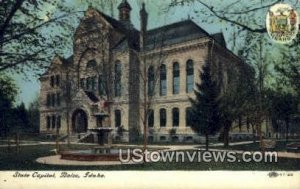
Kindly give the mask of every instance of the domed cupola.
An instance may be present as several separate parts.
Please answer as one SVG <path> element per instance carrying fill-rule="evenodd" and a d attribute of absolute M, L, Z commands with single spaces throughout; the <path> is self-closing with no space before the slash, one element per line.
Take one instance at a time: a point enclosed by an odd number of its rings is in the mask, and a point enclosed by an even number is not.
<path fill-rule="evenodd" d="M 132 9 L 130 5 L 127 1 L 128 0 L 122 0 L 122 1 L 118 7 L 119 11 L 119 20 L 123 22 L 130 22 L 130 13 Z"/>

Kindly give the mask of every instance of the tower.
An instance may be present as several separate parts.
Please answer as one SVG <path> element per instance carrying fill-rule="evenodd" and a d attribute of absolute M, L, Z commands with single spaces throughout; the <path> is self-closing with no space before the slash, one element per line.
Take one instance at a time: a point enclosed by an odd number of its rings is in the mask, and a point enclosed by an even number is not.
<path fill-rule="evenodd" d="M 145 4 L 143 1 L 142 6 L 142 7 L 140 11 L 140 20 L 141 24 L 140 39 L 140 47 L 142 50 L 145 46 L 145 42 L 147 30 L 148 16 L 148 14 L 145 8 Z"/>
<path fill-rule="evenodd" d="M 122 1 L 118 7 L 119 11 L 119 20 L 125 23 L 130 23 L 130 13 L 132 9 L 130 5 L 127 1 L 128 0 L 122 0 Z"/>

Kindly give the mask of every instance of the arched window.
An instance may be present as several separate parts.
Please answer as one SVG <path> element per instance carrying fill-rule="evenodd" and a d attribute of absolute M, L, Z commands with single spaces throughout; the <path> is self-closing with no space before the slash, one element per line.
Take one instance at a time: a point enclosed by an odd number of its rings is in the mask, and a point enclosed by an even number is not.
<path fill-rule="evenodd" d="M 89 76 L 86 80 L 86 90 L 90 90 L 91 88 L 91 79 Z"/>
<path fill-rule="evenodd" d="M 115 110 L 115 127 L 120 127 L 121 125 L 121 111 L 119 110 Z"/>
<path fill-rule="evenodd" d="M 192 109 L 193 108 L 189 107 L 187 108 L 186 109 L 186 125 L 187 127 L 192 125 Z"/>
<path fill-rule="evenodd" d="M 90 60 L 89 62 L 88 60 L 87 67 L 88 68 L 92 68 L 96 67 L 97 63 L 95 60 Z"/>
<path fill-rule="evenodd" d="M 165 96 L 167 92 L 167 83 L 166 79 L 167 79 L 166 69 L 166 65 L 162 64 L 160 67 L 160 96 Z"/>
<path fill-rule="evenodd" d="M 152 109 L 150 109 L 148 113 L 148 127 L 153 127 L 154 125 L 154 110 Z"/>
<path fill-rule="evenodd" d="M 154 84 L 155 86 L 154 81 L 154 70 L 153 66 L 150 66 L 148 70 L 148 96 L 153 96 L 154 94 Z"/>
<path fill-rule="evenodd" d="M 91 87 L 92 91 L 95 91 L 96 89 L 96 80 L 97 78 L 95 76 L 91 78 Z"/>
<path fill-rule="evenodd" d="M 179 125 L 179 109 L 177 108 L 173 108 L 172 111 L 173 126 L 174 127 L 178 127 Z"/>
<path fill-rule="evenodd" d="M 167 117 L 166 113 L 166 109 L 160 109 L 160 127 L 166 127 Z"/>
<path fill-rule="evenodd" d="M 173 65 L 173 94 L 179 94 L 180 90 L 180 69 L 179 64 L 180 63 L 176 62 Z"/>
<path fill-rule="evenodd" d="M 107 93 L 105 93 L 105 89 L 104 76 L 103 75 L 99 75 L 98 80 L 98 86 L 99 96 L 103 96 Z"/>
<path fill-rule="evenodd" d="M 121 86 L 122 70 L 122 66 L 120 61 L 117 61 L 115 64 L 115 95 L 116 97 L 120 97 L 121 95 Z"/>
<path fill-rule="evenodd" d="M 187 93 L 192 92 L 193 92 L 194 84 L 194 70 L 193 65 L 194 67 L 193 60 L 188 60 L 186 64 L 186 91 Z"/>

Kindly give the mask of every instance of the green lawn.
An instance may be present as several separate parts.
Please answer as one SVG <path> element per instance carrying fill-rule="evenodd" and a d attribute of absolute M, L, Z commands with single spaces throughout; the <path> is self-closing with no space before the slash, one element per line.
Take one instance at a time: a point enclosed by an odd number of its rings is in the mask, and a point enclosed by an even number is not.
<path fill-rule="evenodd" d="M 36 146 L 32 146 L 22 147 L 17 155 L 13 147 L 8 153 L 7 148 L 0 148 L 0 169 L 3 170 L 265 170 L 269 171 L 278 170 L 300 170 L 300 159 L 290 159 L 280 158 L 277 163 L 228 163 L 214 162 L 210 163 L 198 162 L 186 163 L 163 163 L 161 162 L 157 163 L 153 163 L 130 165 L 104 166 L 71 166 L 47 165 L 36 163 L 35 160 L 36 158 L 45 156 L 54 155 L 54 152 L 49 151 L 55 148 L 55 145 L 40 145 Z M 77 149 L 81 149 L 84 147 L 75 145 L 71 147 Z M 85 146 L 84 148 L 90 148 Z"/>

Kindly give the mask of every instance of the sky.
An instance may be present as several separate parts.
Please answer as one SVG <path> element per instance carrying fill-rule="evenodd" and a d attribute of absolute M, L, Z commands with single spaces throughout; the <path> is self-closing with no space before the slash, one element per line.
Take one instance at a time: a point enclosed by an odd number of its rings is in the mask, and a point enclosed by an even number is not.
<path fill-rule="evenodd" d="M 184 4 L 166 11 L 166 9 L 172 0 L 157 1 L 159 0 L 128 0 L 132 8 L 131 17 L 131 21 L 136 28 L 140 28 L 139 21 L 139 13 L 141 2 L 145 1 L 147 10 L 149 14 L 148 23 L 148 28 L 150 29 L 162 26 L 168 24 L 188 19 L 191 19 L 210 34 L 221 32 L 222 31 L 226 41 L 232 35 L 233 29 L 227 23 L 220 21 L 211 22 L 207 17 L 206 12 L 200 12 L 204 8 L 199 4 L 195 3 L 189 4 Z M 29 76 L 27 80 L 21 75 L 15 75 L 13 76 L 19 89 L 19 95 L 17 99 L 17 103 L 24 102 L 26 106 L 35 99 L 37 98 L 40 88 L 39 78 L 29 73 L 28 74 Z M 114 10 L 112 14 L 110 7 L 103 8 L 98 5 L 102 2 L 100 1 L 107 2 L 107 0 L 65 0 L 64 5 L 75 9 L 76 10 L 86 10 L 89 4 L 101 11 L 109 15 L 113 15 L 117 20 L 118 14 L 117 6 L 121 0 L 111 0 L 115 3 Z M 233 11 L 242 7 L 249 6 L 251 1 L 245 0 L 241 0 L 239 5 L 232 6 Z M 258 22 L 263 23 L 265 22 L 266 13 L 262 11 L 262 14 L 257 16 Z M 64 56 L 67 57 L 72 54 L 72 44 L 70 44 L 65 51 Z M 219 4 L 228 5 L 237 0 L 218 0 Z M 50 7 L 45 7 L 45 12 L 49 11 L 55 14 L 57 10 L 55 6 Z M 260 0 L 253 0 L 252 3 L 262 2 Z M 78 27 L 78 22 L 73 25 Z M 227 47 L 232 50 L 230 44 Z M 296 2 L 291 0 L 290 3 L 294 3 Z M 212 2 L 207 0 L 207 4 Z"/>

